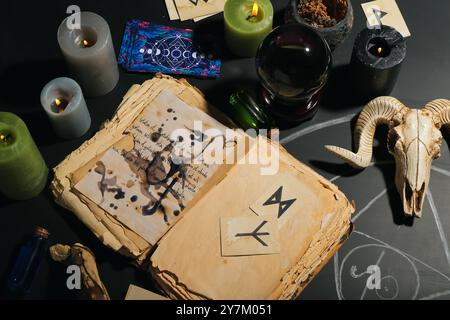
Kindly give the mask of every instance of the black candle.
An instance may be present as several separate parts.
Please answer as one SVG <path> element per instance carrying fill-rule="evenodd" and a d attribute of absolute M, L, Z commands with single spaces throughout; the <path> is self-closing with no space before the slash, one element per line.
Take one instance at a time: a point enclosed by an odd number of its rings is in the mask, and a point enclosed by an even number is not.
<path fill-rule="evenodd" d="M 350 66 L 350 78 L 352 82 L 353 94 L 359 101 L 365 103 L 378 96 L 389 95 L 392 91 L 397 80 L 401 67 L 402 63 L 406 56 L 406 42 L 400 33 L 393 28 L 388 26 L 383 26 L 378 29 L 365 29 L 359 33 L 355 41 Z"/>

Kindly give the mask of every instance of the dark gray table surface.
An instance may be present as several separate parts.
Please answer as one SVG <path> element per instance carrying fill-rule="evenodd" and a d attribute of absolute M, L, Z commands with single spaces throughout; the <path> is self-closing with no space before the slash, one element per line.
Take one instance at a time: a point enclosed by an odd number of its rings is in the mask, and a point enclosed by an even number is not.
<path fill-rule="evenodd" d="M 329 144 L 351 147 L 352 135 L 350 118 L 360 110 L 362 106 L 351 106 L 344 102 L 349 91 L 345 77 L 330 82 L 328 97 L 313 120 L 282 132 L 282 138 L 290 137 L 286 147 L 294 156 L 337 184 L 356 203 L 355 230 L 348 241 L 304 291 L 302 299 L 396 299 L 450 298 L 450 183 L 450 158 L 447 143 L 443 144 L 441 158 L 435 161 L 431 177 L 430 192 L 425 202 L 422 219 L 410 223 L 402 218 L 401 203 L 393 184 L 394 174 L 393 160 L 385 148 L 387 130 L 381 128 L 376 135 L 374 160 L 377 164 L 362 171 L 354 171 L 325 152 L 322 145 Z M 95 11 L 109 22 L 116 50 L 120 47 L 125 22 L 136 17 L 156 23 L 207 30 L 217 33 L 217 44 L 223 45 L 222 14 L 198 24 L 169 21 L 163 0 L 93 1 L 3 1 L 0 5 L 0 41 L 2 48 L 0 56 L 0 111 L 14 111 L 26 121 L 49 167 L 54 167 L 96 131 L 102 122 L 111 116 L 127 89 L 134 83 L 141 83 L 152 76 L 143 74 L 130 74 L 123 71 L 118 85 L 109 95 L 87 100 L 93 119 L 91 131 L 83 138 L 66 141 L 55 138 L 39 102 L 40 89 L 52 78 L 66 75 L 64 63 L 56 41 L 56 31 L 65 14 L 68 5 L 77 4 L 85 11 Z M 153 284 L 147 275 L 134 269 L 126 259 L 104 247 L 72 213 L 56 205 L 48 189 L 39 196 L 28 201 L 14 202 L 0 197 L 0 265 L 1 287 L 12 260 L 22 239 L 38 224 L 50 229 L 52 242 L 69 243 L 80 242 L 91 248 L 96 254 L 100 274 L 113 299 L 123 299 L 130 282 L 152 290 Z M 450 39 L 447 32 L 450 28 L 450 2 L 443 0 L 426 1 L 412 0 L 397 0 L 412 34 L 407 40 L 407 57 L 396 86 L 392 94 L 411 107 L 418 107 L 435 98 L 450 98 Z M 224 49 L 222 74 L 219 80 L 188 79 L 192 84 L 199 87 L 211 102 L 220 107 L 225 106 L 225 94 L 238 83 L 247 86 L 257 86 L 253 59 L 235 59 Z M 72 298 L 74 293 L 66 289 L 66 276 L 64 267 L 46 259 L 29 298 Z M 366 24 L 359 1 L 352 0 L 355 13 L 354 27 L 349 37 L 333 54 L 334 65 L 338 70 L 349 62 L 354 37 Z M 355 279 L 351 272 L 361 274 L 371 265 L 379 265 L 382 281 L 380 290 L 364 290 L 367 274 Z M 280 21 L 287 1 L 271 0 L 277 11 L 276 21 Z"/>

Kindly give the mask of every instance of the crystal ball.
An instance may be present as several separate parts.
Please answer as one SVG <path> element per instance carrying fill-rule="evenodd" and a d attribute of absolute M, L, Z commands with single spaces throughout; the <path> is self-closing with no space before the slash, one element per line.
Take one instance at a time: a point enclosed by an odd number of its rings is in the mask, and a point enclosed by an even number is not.
<path fill-rule="evenodd" d="M 272 111 L 285 113 L 285 118 L 292 118 L 290 112 L 294 113 L 294 118 L 308 112 L 316 106 L 322 89 L 328 80 L 331 67 L 331 55 L 329 46 L 323 38 L 314 30 L 308 26 L 297 24 L 287 24 L 276 28 L 267 36 L 260 46 L 256 58 L 256 67 L 258 76 L 264 89 L 262 95 L 266 103 L 286 107 L 293 107 L 284 111 L 282 107 L 273 106 Z"/>

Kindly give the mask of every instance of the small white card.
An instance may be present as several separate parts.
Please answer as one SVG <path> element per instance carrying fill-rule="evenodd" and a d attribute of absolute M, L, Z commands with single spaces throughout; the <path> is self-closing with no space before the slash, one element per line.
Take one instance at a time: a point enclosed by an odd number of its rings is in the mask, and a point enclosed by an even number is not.
<path fill-rule="evenodd" d="M 377 0 L 361 4 L 363 10 L 365 14 L 367 19 L 367 23 L 368 27 L 375 27 L 381 25 L 379 24 L 390 26 L 394 28 L 401 33 L 403 37 L 407 37 L 411 36 L 409 29 L 395 0 Z"/>
<path fill-rule="evenodd" d="M 276 216 L 257 216 L 249 210 L 243 216 L 221 219 L 221 242 L 222 256 L 242 256 L 255 255 L 276 254 L 280 252 L 279 236 L 278 231 L 278 220 Z"/>
<path fill-rule="evenodd" d="M 179 17 L 178 12 L 175 5 L 174 0 L 165 0 L 166 7 L 169 15 L 169 19 L 172 20 L 179 20 Z"/>
<path fill-rule="evenodd" d="M 179 17 L 181 21 L 200 17 L 204 16 L 209 15 L 223 11 L 225 2 L 225 0 L 174 0 Z"/>
<path fill-rule="evenodd" d="M 139 287 L 132 284 L 130 284 L 126 295 L 125 300 L 169 300 L 169 299 L 165 297 L 155 293 Z"/>

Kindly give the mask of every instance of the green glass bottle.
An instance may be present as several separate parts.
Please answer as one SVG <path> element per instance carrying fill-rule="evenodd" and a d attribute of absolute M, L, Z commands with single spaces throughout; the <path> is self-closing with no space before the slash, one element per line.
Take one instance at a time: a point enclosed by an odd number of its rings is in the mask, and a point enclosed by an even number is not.
<path fill-rule="evenodd" d="M 0 112 L 0 192 L 8 198 L 15 200 L 22 200 L 31 198 L 37 195 L 42 191 L 46 184 L 48 175 L 48 169 L 41 154 L 38 149 L 25 123 L 19 117 L 12 113 L 6 112 Z"/>
<path fill-rule="evenodd" d="M 229 99 L 230 107 L 228 111 L 228 114 L 236 124 L 240 126 L 243 130 L 252 129 L 268 129 L 273 128 L 275 124 L 273 118 L 259 105 L 258 105 L 250 95 L 250 94 L 243 90 L 240 90 L 230 95 Z"/>

